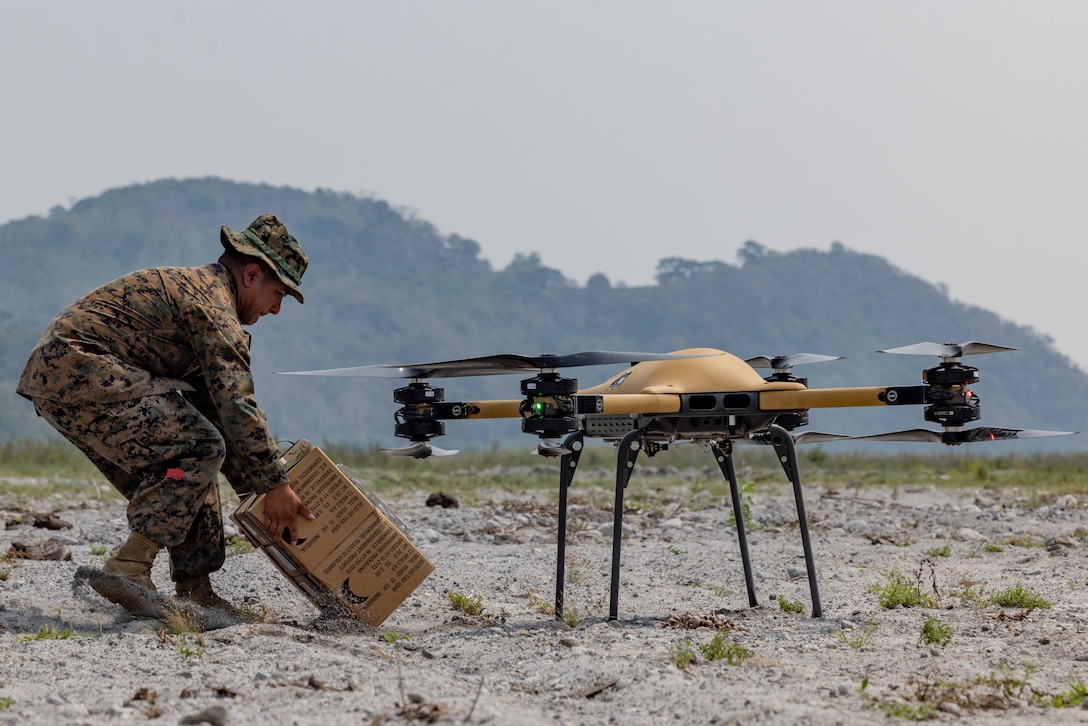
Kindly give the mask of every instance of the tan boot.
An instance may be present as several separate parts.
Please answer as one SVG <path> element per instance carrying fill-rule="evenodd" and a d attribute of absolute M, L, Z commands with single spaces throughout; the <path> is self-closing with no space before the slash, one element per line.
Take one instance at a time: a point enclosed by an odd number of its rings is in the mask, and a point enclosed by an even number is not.
<path fill-rule="evenodd" d="M 236 607 L 228 601 L 222 598 L 213 590 L 209 576 L 206 574 L 176 581 L 176 593 L 179 598 L 186 599 L 204 608 L 213 608 L 242 619 L 252 619 L 252 615 Z"/>
<path fill-rule="evenodd" d="M 114 557 L 107 561 L 102 570 L 88 570 L 87 579 L 92 588 L 102 596 L 114 603 L 120 605 L 134 615 L 159 618 L 162 614 L 161 598 L 156 594 L 151 577 L 151 569 L 154 559 L 160 548 L 156 543 L 136 532 L 131 532 L 129 537 Z"/>
<path fill-rule="evenodd" d="M 104 564 L 103 571 L 109 574 L 117 575 L 153 592 L 156 590 L 151 577 L 151 570 L 154 559 L 160 549 L 159 545 L 138 532 L 133 531 L 127 540 L 113 557 Z"/>

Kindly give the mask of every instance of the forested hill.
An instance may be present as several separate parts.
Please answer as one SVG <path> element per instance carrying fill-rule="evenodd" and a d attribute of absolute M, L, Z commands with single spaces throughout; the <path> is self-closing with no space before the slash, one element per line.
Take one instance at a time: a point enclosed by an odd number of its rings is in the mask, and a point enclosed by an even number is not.
<path fill-rule="evenodd" d="M 304 280 L 305 306 L 288 299 L 281 314 L 251 328 L 258 399 L 280 438 L 400 446 L 392 434 L 394 380 L 284 377 L 272 372 L 381 363 L 413 363 L 500 353 L 543 354 L 607 349 L 663 352 L 692 347 L 720 347 L 743 358 L 805 352 L 847 356 L 845 360 L 798 369 L 815 386 L 915 384 L 936 359 L 875 354 L 875 350 L 923 341 L 981 341 L 1019 347 L 1018 352 L 969 357 L 965 362 L 980 367 L 984 424 L 1032 428 L 1083 430 L 1088 377 L 1053 349 L 1048 339 L 984 310 L 953 301 L 940 287 L 902 272 L 879 257 L 854 252 L 840 245 L 778 254 L 748 241 L 734 263 L 667 257 L 668 248 L 649 252 L 646 265 L 656 265 L 657 285 L 641 287 L 614 286 L 603 269 L 581 287 L 541 263 L 538 255 L 523 255 L 498 271 L 479 256 L 479 244 L 465 237 L 439 234 L 431 224 L 380 200 L 324 191 L 313 192 L 205 178 L 161 181 L 113 190 L 63 209 L 0 226 L 0 250 L 6 266 L 0 280 L 0 441 L 52 435 L 13 390 L 27 353 L 52 315 L 80 294 L 123 273 L 146 266 L 204 264 L 218 258 L 220 225 L 241 229 L 262 212 L 276 212 L 303 244 L 311 262 Z M 811 430 L 869 433 L 925 426 L 919 408 L 813 411 Z M 482 447 L 494 442 L 533 448 L 515 422 L 454 422 L 440 445 L 449 448 Z M 444 380 L 448 401 L 483 396 L 518 398 L 518 375 Z M 1043 449 L 1084 450 L 1087 440 L 1082 436 L 1048 440 Z M 574 369 L 583 386 L 599 382 L 619 368 Z M 1035 442 L 993 444 L 1024 452 Z"/>

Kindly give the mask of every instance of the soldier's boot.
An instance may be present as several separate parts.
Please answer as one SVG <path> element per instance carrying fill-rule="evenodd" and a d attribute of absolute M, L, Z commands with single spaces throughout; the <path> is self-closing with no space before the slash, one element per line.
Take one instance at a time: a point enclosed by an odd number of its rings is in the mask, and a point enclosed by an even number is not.
<path fill-rule="evenodd" d="M 107 561 L 101 571 L 91 571 L 88 576 L 89 583 L 96 592 L 113 603 L 120 605 L 136 616 L 159 617 L 163 613 L 161 599 L 156 593 L 151 576 L 152 563 L 161 546 L 137 532 L 131 532 L 129 537 L 114 557 Z"/>
<path fill-rule="evenodd" d="M 152 592 L 157 591 L 150 575 L 154 559 L 161 548 L 158 544 L 138 532 L 132 531 L 128 539 L 113 557 L 108 560 L 102 568 L 105 573 L 119 576 L 136 584 Z"/>
<path fill-rule="evenodd" d="M 178 597 L 195 603 L 203 608 L 213 608 L 243 620 L 254 620 L 253 614 L 241 609 L 219 596 L 212 587 L 210 577 L 206 574 L 181 579 L 176 582 L 176 593 Z"/>

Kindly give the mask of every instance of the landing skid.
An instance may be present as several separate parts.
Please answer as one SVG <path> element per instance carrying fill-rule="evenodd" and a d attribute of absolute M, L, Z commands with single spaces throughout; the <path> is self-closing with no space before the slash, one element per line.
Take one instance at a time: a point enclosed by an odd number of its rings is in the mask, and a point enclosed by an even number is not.
<path fill-rule="evenodd" d="M 754 438 L 754 442 L 773 446 L 787 476 L 792 483 L 805 558 L 812 605 L 812 618 L 823 617 L 794 442 L 788 431 L 777 425 L 771 425 L 766 433 Z M 618 620 L 618 612 L 624 490 L 628 484 L 637 458 L 643 447 L 643 431 L 636 429 L 627 433 L 618 444 L 613 523 L 609 620 Z M 557 531 L 557 557 L 555 603 L 555 616 L 558 621 L 563 619 L 568 495 L 584 445 L 584 432 L 571 433 L 564 441 L 564 448 L 571 453 L 561 455 Z M 732 452 L 733 444 L 728 440 L 723 444 L 710 447 L 724 476 L 729 483 L 749 604 L 753 607 L 758 605 L 743 518 L 743 511 Z"/>

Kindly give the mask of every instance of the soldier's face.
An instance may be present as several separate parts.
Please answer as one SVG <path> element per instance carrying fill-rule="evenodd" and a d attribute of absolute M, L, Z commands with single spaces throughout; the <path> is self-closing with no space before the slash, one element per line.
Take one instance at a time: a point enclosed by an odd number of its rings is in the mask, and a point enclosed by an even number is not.
<path fill-rule="evenodd" d="M 277 315 L 288 289 L 275 274 L 259 265 L 251 265 L 246 268 L 239 290 L 238 311 L 240 322 L 244 325 L 252 325 L 263 316 L 267 314 Z"/>

